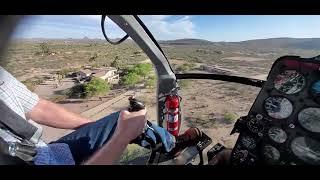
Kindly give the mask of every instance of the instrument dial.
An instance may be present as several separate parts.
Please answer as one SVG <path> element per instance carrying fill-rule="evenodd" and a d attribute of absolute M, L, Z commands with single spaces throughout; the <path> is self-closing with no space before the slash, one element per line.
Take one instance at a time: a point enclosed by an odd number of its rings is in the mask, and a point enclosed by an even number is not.
<path fill-rule="evenodd" d="M 267 145 L 263 147 L 263 153 L 264 159 L 268 164 L 272 164 L 277 162 L 280 158 L 280 152 L 274 147 L 270 145 Z"/>
<path fill-rule="evenodd" d="M 268 135 L 270 138 L 271 139 L 277 143 L 283 143 L 285 142 L 287 138 L 287 134 L 282 129 L 278 127 L 273 127 L 269 129 L 268 134 Z"/>
<path fill-rule="evenodd" d="M 295 155 L 300 159 L 305 162 L 309 164 L 316 165 L 320 165 L 320 144 L 319 142 L 307 137 L 297 137 L 299 138 L 295 138 L 291 143 L 291 149 L 294 155 Z"/>
<path fill-rule="evenodd" d="M 264 106 L 267 113 L 270 117 L 277 119 L 282 119 L 286 118 L 290 116 L 293 110 L 293 106 L 289 100 L 285 98 L 281 97 L 277 97 L 273 96 L 266 99 L 265 102 Z"/>
<path fill-rule="evenodd" d="M 318 133 L 320 132 L 320 108 L 307 108 L 303 110 L 298 114 L 298 120 L 301 126 L 308 130 L 309 131 L 313 132 Z"/>
<path fill-rule="evenodd" d="M 299 73 L 295 70 L 285 70 L 285 71 L 279 74 L 276 78 L 274 82 L 274 87 L 281 92 L 287 94 L 294 94 L 302 90 L 306 83 L 305 84 L 305 79 L 303 75 Z"/>

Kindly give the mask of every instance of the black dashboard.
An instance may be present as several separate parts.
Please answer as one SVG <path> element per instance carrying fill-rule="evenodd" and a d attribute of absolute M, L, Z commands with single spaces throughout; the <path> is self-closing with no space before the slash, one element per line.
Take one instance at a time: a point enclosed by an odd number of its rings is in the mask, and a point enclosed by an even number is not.
<path fill-rule="evenodd" d="M 316 58 L 303 58 L 296 56 L 283 56 L 276 60 L 270 71 L 266 81 L 251 108 L 247 116 L 240 118 L 235 125 L 235 131 L 240 133 L 232 152 L 231 160 L 231 164 L 236 165 L 278 164 L 281 165 L 297 165 L 301 164 L 320 165 L 320 60 Z"/>

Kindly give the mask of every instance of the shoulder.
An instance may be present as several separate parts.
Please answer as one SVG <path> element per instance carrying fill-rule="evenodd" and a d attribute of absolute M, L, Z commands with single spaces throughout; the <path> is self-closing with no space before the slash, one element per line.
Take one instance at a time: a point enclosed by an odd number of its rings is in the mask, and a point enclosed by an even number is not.
<path fill-rule="evenodd" d="M 16 78 L 15 78 L 6 70 L 2 67 L 0 65 L 0 80 L 3 82 L 1 83 L 6 82 L 10 82 L 17 81 Z"/>

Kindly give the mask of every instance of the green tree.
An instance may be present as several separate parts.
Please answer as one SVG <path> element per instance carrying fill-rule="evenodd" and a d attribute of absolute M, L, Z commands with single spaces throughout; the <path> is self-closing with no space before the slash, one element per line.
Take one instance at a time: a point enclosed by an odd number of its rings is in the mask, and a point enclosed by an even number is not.
<path fill-rule="evenodd" d="M 92 55 L 89 59 L 89 63 L 90 62 L 96 61 L 96 60 L 98 56 L 98 54 L 96 53 L 94 53 L 93 56 Z"/>
<path fill-rule="evenodd" d="M 103 94 L 109 91 L 111 87 L 110 86 L 107 82 L 102 79 L 98 78 L 93 78 L 90 82 L 84 85 L 84 93 L 86 97 L 90 97 Z"/>
<path fill-rule="evenodd" d="M 190 80 L 184 79 L 180 80 L 179 79 L 178 83 L 181 88 L 187 88 L 190 84 Z"/>
<path fill-rule="evenodd" d="M 233 113 L 227 111 L 223 114 L 225 122 L 229 124 L 233 123 L 237 118 L 237 115 Z"/>
<path fill-rule="evenodd" d="M 116 69 L 121 69 L 122 65 L 120 61 L 118 59 L 114 59 L 111 63 L 110 66 L 113 67 L 118 68 Z"/>
<path fill-rule="evenodd" d="M 140 80 L 139 74 L 138 76 L 136 73 L 132 73 L 132 72 L 124 76 L 122 80 L 122 84 L 126 85 L 127 86 L 135 86 Z"/>
<path fill-rule="evenodd" d="M 184 64 L 179 66 L 175 69 L 178 71 L 186 72 L 191 70 L 195 68 L 193 67 L 197 66 L 193 63 L 188 64 L 190 63 L 186 63 Z"/>
<path fill-rule="evenodd" d="M 70 89 L 68 93 L 67 94 L 69 98 L 84 98 L 85 96 L 85 87 L 84 89 L 85 85 L 83 84 L 77 84 L 71 88 Z"/>
<path fill-rule="evenodd" d="M 43 42 L 44 43 L 40 43 L 40 47 L 42 55 L 43 54 L 49 54 L 50 52 L 49 48 L 47 43 Z"/>
<path fill-rule="evenodd" d="M 138 64 L 133 67 L 134 68 L 129 69 L 129 73 L 134 73 L 138 75 L 143 77 L 145 80 L 146 76 L 147 76 L 151 73 L 152 69 L 152 64 L 146 63 L 141 63 L 143 64 Z"/>

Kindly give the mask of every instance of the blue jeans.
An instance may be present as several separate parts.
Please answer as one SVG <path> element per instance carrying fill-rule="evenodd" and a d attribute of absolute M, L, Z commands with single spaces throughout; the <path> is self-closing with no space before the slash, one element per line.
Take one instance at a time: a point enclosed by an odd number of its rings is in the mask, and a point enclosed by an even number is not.
<path fill-rule="evenodd" d="M 76 164 L 80 164 L 88 158 L 95 152 L 111 138 L 115 130 L 117 123 L 119 112 L 115 112 L 95 122 L 90 123 L 84 125 L 73 132 L 67 135 L 52 143 L 65 143 L 69 145 L 73 157 Z"/>

